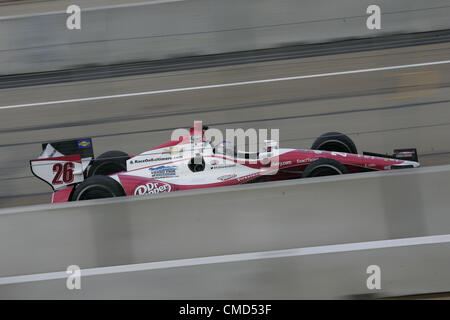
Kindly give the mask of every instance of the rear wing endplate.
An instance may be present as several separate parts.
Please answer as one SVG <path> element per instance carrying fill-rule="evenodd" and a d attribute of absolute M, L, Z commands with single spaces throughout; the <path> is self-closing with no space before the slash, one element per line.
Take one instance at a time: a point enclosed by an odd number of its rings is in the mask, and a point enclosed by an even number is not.
<path fill-rule="evenodd" d="M 54 191 L 65 187 L 69 185 L 76 184 L 84 181 L 84 172 L 94 156 L 92 142 L 90 138 L 56 141 L 42 144 L 42 152 L 38 159 L 30 160 L 30 167 L 33 174 L 51 186 Z"/>

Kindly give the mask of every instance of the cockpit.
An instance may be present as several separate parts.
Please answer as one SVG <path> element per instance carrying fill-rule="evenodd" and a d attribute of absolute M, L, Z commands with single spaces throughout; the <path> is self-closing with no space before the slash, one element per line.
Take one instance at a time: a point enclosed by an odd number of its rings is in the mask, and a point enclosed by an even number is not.
<path fill-rule="evenodd" d="M 259 155 L 259 152 L 250 152 L 238 151 L 237 147 L 233 142 L 226 140 L 224 140 L 213 146 L 213 151 L 215 154 L 219 154 L 224 155 L 229 157 L 245 159 L 258 159 Z"/>
<path fill-rule="evenodd" d="M 223 140 L 213 147 L 213 152 L 216 154 L 220 154 L 232 157 L 236 157 L 237 153 L 237 148 L 235 144 L 230 141 L 224 140 Z"/>

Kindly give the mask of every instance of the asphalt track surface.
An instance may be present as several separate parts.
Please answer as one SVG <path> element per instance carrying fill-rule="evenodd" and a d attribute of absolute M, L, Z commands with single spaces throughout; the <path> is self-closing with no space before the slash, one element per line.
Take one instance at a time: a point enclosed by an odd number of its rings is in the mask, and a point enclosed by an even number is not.
<path fill-rule="evenodd" d="M 407 47 L 266 61 L 117 77 L 0 89 L 0 207 L 5 207 L 50 202 L 50 188 L 30 174 L 28 161 L 38 156 L 41 150 L 40 142 L 89 136 L 94 138 L 94 150 L 97 155 L 108 150 L 122 150 L 132 154 L 141 152 L 168 140 L 173 129 L 192 126 L 194 120 L 201 120 L 210 126 L 223 130 L 227 128 L 280 128 L 280 143 L 282 147 L 309 148 L 316 137 L 325 132 L 338 131 L 348 134 L 355 142 L 359 150 L 386 153 L 397 147 L 417 147 L 422 165 L 450 164 L 450 42 L 411 46 Z"/>

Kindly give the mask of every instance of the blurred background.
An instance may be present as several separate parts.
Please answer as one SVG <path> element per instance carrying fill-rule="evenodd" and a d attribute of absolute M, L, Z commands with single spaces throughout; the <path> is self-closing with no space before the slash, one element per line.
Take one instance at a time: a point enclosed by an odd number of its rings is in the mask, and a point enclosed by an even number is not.
<path fill-rule="evenodd" d="M 47 102 L 275 78 L 316 74 L 445 60 L 449 58 L 450 1 L 444 0 L 376 1 L 381 10 L 381 28 L 372 30 L 367 28 L 367 7 L 373 2 L 352 0 L 328 1 L 287 0 L 274 2 L 269 0 L 225 1 L 205 0 L 121 1 L 117 0 L 25 0 L 21 1 L 0 1 L 0 176 L 0 207 L 49 202 L 49 187 L 31 176 L 28 161 L 39 155 L 42 142 L 84 136 L 94 137 L 95 154 L 115 148 L 133 154 L 165 142 L 174 128 L 189 127 L 195 119 L 219 128 L 279 128 L 282 147 L 310 147 L 314 138 L 326 131 L 340 131 L 349 135 L 366 150 L 385 153 L 399 146 L 416 146 L 424 165 L 450 162 L 448 93 L 449 71 L 448 64 L 411 69 L 398 69 L 356 74 L 190 91 L 66 103 L 44 104 Z M 66 25 L 70 15 L 65 11 L 71 3 L 81 7 L 80 29 L 69 30 Z M 32 104 L 24 107 L 3 108 L 22 104 Z"/>

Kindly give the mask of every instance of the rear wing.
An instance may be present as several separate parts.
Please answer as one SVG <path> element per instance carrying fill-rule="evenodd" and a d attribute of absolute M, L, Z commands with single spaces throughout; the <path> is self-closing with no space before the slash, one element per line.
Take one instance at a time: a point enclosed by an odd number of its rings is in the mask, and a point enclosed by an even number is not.
<path fill-rule="evenodd" d="M 363 152 L 363 155 L 373 156 L 382 157 L 401 160 L 418 162 L 418 157 L 417 150 L 414 148 L 408 148 L 406 149 L 396 149 L 394 150 L 392 155 L 381 154 L 369 152 Z"/>
<path fill-rule="evenodd" d="M 33 174 L 51 186 L 54 191 L 70 185 L 79 183 L 84 181 L 85 171 L 91 161 L 94 157 L 92 142 L 90 138 L 82 138 L 84 139 L 65 140 L 50 142 L 42 144 L 42 152 L 38 159 L 30 160 L 30 167 Z"/>

